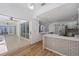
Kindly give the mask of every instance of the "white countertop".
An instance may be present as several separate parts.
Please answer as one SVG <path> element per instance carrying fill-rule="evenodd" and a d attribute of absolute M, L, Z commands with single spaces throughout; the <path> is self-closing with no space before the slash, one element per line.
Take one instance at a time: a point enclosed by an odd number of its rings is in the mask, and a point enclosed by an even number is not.
<path fill-rule="evenodd" d="M 43 35 L 43 37 L 47 37 L 54 38 L 58 38 L 70 40 L 79 41 L 79 37 L 72 37 L 60 36 L 56 34 L 47 34 Z"/>

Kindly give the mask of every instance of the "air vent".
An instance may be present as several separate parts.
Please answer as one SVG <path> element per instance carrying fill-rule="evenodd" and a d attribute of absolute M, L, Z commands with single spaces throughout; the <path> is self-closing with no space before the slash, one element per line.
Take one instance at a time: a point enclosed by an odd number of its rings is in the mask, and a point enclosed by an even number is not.
<path fill-rule="evenodd" d="M 42 6 L 46 5 L 46 3 L 41 3 L 41 7 Z"/>

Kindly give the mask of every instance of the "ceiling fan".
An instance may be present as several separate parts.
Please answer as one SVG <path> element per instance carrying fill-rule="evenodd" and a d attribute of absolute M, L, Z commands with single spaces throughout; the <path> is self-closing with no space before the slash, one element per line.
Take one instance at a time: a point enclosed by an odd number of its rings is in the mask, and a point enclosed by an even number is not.
<path fill-rule="evenodd" d="M 10 17 L 9 21 L 16 21 L 18 20 L 14 19 L 14 17 Z"/>
<path fill-rule="evenodd" d="M 41 3 L 41 7 L 42 6 L 46 5 L 46 3 Z"/>

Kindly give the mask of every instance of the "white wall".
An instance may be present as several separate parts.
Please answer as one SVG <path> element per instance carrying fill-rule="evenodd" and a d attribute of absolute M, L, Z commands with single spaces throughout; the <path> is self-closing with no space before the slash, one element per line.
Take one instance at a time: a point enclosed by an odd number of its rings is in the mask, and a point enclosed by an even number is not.
<path fill-rule="evenodd" d="M 39 21 L 37 19 L 33 19 L 29 21 L 29 34 L 31 42 L 33 43 L 37 42 L 41 40 L 40 38 L 39 27 Z"/>
<path fill-rule="evenodd" d="M 16 25 L 16 34 L 19 38 L 20 36 L 20 29 L 21 31 L 20 26 L 20 22 L 17 22 Z"/>
<path fill-rule="evenodd" d="M 55 28 L 54 24 L 49 24 L 49 32 L 55 32 Z"/>
<path fill-rule="evenodd" d="M 79 24 L 79 7 L 78 7 L 78 24 Z M 78 25 L 78 32 L 79 32 L 79 25 Z M 79 6 L 79 5 L 78 5 Z"/>

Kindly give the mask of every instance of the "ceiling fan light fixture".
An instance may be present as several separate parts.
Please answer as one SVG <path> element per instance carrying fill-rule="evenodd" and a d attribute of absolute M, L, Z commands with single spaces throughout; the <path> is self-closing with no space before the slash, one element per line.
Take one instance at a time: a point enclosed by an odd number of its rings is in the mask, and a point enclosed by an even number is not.
<path fill-rule="evenodd" d="M 13 20 L 13 17 L 10 17 L 10 20 Z"/>

